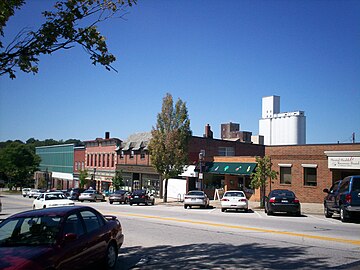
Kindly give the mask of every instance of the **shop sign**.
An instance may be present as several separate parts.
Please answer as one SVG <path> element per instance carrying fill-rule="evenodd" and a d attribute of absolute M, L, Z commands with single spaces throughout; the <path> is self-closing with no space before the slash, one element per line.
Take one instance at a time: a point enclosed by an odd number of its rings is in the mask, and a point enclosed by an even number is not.
<path fill-rule="evenodd" d="M 360 157 L 328 157 L 328 168 L 331 169 L 360 169 Z"/>

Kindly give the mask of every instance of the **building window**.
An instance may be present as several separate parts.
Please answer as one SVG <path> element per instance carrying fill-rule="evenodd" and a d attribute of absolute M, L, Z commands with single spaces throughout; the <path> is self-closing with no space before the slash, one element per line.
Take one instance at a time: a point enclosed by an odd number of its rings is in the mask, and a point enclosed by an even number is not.
<path fill-rule="evenodd" d="M 124 157 L 124 151 L 122 149 L 120 152 L 120 159 L 123 159 Z"/>
<path fill-rule="evenodd" d="M 141 150 L 140 157 L 141 159 L 145 159 L 145 151 L 143 150 Z"/>
<path fill-rule="evenodd" d="M 304 167 L 304 185 L 307 186 L 317 186 L 317 168 L 311 167 Z"/>
<path fill-rule="evenodd" d="M 82 163 L 82 170 L 84 170 L 84 165 L 85 165 L 83 161 Z"/>
<path fill-rule="evenodd" d="M 111 162 L 111 167 L 114 167 L 115 157 L 114 153 L 113 155 L 112 153 Z"/>
<path fill-rule="evenodd" d="M 90 157 L 89 159 L 89 154 L 87 154 L 87 158 L 86 163 L 87 161 L 87 166 L 89 166 L 89 161 Z"/>
<path fill-rule="evenodd" d="M 292 177 L 291 176 L 291 166 L 287 167 L 280 167 L 280 184 L 291 184 Z"/>
<path fill-rule="evenodd" d="M 103 162 L 102 167 L 105 167 L 105 154 L 103 154 L 102 159 L 103 159 L 102 162 L 102 164 Z"/>
<path fill-rule="evenodd" d="M 130 152 L 130 157 L 131 159 L 134 158 L 134 151 L 132 149 Z"/>
<path fill-rule="evenodd" d="M 218 151 L 219 156 L 235 156 L 235 151 L 233 147 L 220 147 L 219 146 Z"/>
<path fill-rule="evenodd" d="M 109 167 L 110 167 L 110 154 L 107 154 L 107 162 L 106 166 Z"/>
<path fill-rule="evenodd" d="M 94 158 L 94 166 L 97 167 L 97 156 L 95 153 Z"/>

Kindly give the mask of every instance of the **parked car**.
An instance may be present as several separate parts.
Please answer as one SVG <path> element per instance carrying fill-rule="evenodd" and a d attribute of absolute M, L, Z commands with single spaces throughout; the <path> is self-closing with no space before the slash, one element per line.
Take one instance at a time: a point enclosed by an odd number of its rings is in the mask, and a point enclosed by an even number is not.
<path fill-rule="evenodd" d="M 28 193 L 28 197 L 31 198 L 37 198 L 41 193 L 45 192 L 45 190 L 37 189 L 31 189 Z"/>
<path fill-rule="evenodd" d="M 22 188 L 22 196 L 24 197 L 28 196 L 29 191 L 30 193 L 31 188 Z"/>
<path fill-rule="evenodd" d="M 207 195 L 202 191 L 196 190 L 192 190 L 194 191 L 189 191 L 184 197 L 184 207 L 186 210 L 189 206 L 190 209 L 192 206 L 199 206 L 202 208 L 208 208 L 209 206 L 209 199 Z"/>
<path fill-rule="evenodd" d="M 223 196 L 221 200 L 221 211 L 224 212 L 227 210 L 231 209 L 235 209 L 236 211 L 241 209 L 245 211 L 246 213 L 248 210 L 248 201 L 244 192 L 242 191 L 232 190 L 230 191 L 226 191 Z"/>
<path fill-rule="evenodd" d="M 68 206 L 72 206 L 76 204 L 73 201 L 68 199 L 62 192 L 47 192 L 39 195 L 33 202 L 33 209 L 38 209 L 51 207 Z"/>
<path fill-rule="evenodd" d="M 127 204 L 129 202 L 129 198 L 130 194 L 128 191 L 124 190 L 116 190 L 115 192 L 110 194 L 109 197 L 109 203 L 112 204 L 115 202 Z"/>
<path fill-rule="evenodd" d="M 85 189 L 81 188 L 74 188 L 70 190 L 69 195 L 69 199 L 74 200 L 78 200 L 81 193 L 85 191 Z"/>
<path fill-rule="evenodd" d="M 267 213 L 267 215 L 271 215 L 276 212 L 285 212 L 289 214 L 293 214 L 297 216 L 301 216 L 301 206 L 299 201 L 296 197 L 294 193 L 294 192 L 291 191 L 286 189 L 275 189 L 270 192 L 268 196 L 265 197 L 265 213 Z"/>
<path fill-rule="evenodd" d="M 360 175 L 357 176 L 351 176 L 347 177 L 342 180 L 335 182 L 330 189 L 331 190 L 326 189 L 322 190 L 327 193 L 324 199 L 324 215 L 328 218 L 332 217 L 333 213 L 339 213 L 341 221 L 345 222 L 350 220 L 355 216 L 360 214 Z"/>
<path fill-rule="evenodd" d="M 89 200 L 87 201 L 92 201 L 96 202 L 98 200 L 105 201 L 105 196 L 97 191 L 95 190 L 90 189 L 85 191 L 79 195 L 79 201 L 84 202 L 82 201 Z"/>
<path fill-rule="evenodd" d="M 0 223 L 0 269 L 92 269 L 94 264 L 100 262 L 108 269 L 114 269 L 116 265 L 119 250 L 123 243 L 124 238 L 121 225 L 119 221 L 115 216 L 103 215 L 91 207 L 83 206 L 73 206 L 71 207 L 60 207 L 35 210 L 28 211 L 16 214 L 6 219 Z"/>
<path fill-rule="evenodd" d="M 2 212 L 2 203 L 0 198 L 0 212 Z"/>
<path fill-rule="evenodd" d="M 136 204 L 138 205 L 142 203 L 143 204 L 147 205 L 149 204 L 154 205 L 155 203 L 155 198 L 153 194 L 151 194 L 149 190 L 135 190 L 129 197 L 129 204 L 131 205 Z"/>

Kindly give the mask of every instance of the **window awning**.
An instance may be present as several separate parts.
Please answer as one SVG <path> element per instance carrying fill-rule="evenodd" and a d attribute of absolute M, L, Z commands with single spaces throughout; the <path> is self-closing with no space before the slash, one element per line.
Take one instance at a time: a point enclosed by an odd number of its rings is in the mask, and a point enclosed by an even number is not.
<path fill-rule="evenodd" d="M 218 174 L 222 174 L 243 175 L 250 175 L 254 170 L 257 164 L 258 163 L 240 163 L 232 162 L 234 163 L 224 162 L 207 162 L 206 165 L 205 172 L 209 173 Z"/>

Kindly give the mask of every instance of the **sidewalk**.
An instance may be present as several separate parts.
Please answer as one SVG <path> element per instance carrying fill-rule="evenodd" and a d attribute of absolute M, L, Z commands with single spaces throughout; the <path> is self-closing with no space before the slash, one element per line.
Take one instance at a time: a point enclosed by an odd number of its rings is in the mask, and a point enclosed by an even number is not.
<path fill-rule="evenodd" d="M 301 211 L 303 215 L 323 215 L 323 204 L 319 203 L 301 203 Z M 179 206 L 183 207 L 183 202 L 177 200 L 173 198 L 168 198 L 168 202 L 164 203 L 162 199 L 156 198 L 156 204 L 161 204 L 169 206 Z M 260 207 L 260 203 L 258 202 L 249 201 L 249 209 L 253 210 L 254 211 L 264 211 L 264 209 Z M 220 208 L 220 204 L 221 205 L 219 200 L 210 200 L 210 206 L 214 207 L 215 208 Z"/>

